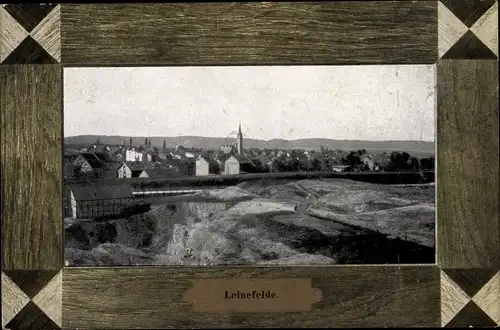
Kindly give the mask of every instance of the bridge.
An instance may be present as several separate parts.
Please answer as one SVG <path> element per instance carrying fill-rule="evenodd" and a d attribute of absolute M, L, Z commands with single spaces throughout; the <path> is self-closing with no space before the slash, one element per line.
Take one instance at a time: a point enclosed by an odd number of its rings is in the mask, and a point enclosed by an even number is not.
<path fill-rule="evenodd" d="M 144 190 L 146 189 L 138 190 L 134 190 L 133 188 L 132 194 L 136 197 L 146 197 L 158 195 L 183 195 L 196 193 L 207 189 L 209 188 L 201 189 L 181 189 L 171 188 L 170 189 L 166 189 Z"/>

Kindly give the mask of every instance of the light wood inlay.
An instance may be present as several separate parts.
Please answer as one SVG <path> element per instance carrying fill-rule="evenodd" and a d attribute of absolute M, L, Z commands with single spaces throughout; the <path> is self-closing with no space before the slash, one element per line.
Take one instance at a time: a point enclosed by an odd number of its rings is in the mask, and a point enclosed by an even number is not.
<path fill-rule="evenodd" d="M 500 325 L 500 272 L 497 272 L 495 276 L 486 283 L 472 299 L 489 317 L 499 325 Z"/>
<path fill-rule="evenodd" d="M 450 322 L 453 318 L 470 300 L 470 297 L 452 280 L 445 273 L 441 271 L 441 325 L 444 326 Z"/>
<path fill-rule="evenodd" d="M 57 325 L 62 326 L 62 271 L 60 271 L 34 298 L 33 297 L 33 302 L 50 318 L 54 321 Z"/>
<path fill-rule="evenodd" d="M 1 300 L 2 318 L 2 329 L 6 327 L 4 326 L 11 320 L 21 311 L 23 307 L 27 305 L 30 300 L 28 296 L 6 275 L 2 271 L 1 276 L 1 294 L 2 302 Z"/>
<path fill-rule="evenodd" d="M 471 27 L 471 31 L 487 46 L 498 56 L 498 1 Z"/>
<path fill-rule="evenodd" d="M 438 44 L 439 56 L 440 58 L 466 33 L 468 29 L 466 25 L 461 21 L 444 5 L 440 2 L 438 2 Z"/>
<path fill-rule="evenodd" d="M 0 7 L 0 63 L 4 61 L 11 52 L 28 36 L 28 32 L 2 7 Z"/>
<path fill-rule="evenodd" d="M 60 29 L 60 6 L 57 6 L 50 12 L 30 34 L 51 56 L 59 62 L 60 62 L 61 54 Z"/>

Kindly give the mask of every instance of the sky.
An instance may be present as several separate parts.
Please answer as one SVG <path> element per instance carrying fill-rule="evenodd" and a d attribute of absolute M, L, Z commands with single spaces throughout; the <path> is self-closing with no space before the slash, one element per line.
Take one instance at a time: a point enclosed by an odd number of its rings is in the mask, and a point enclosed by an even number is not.
<path fill-rule="evenodd" d="M 64 68 L 64 136 L 85 135 L 160 136 L 180 136 L 235 137 L 240 122 L 245 137 L 259 139 L 287 139 L 320 138 L 381 141 L 386 140 L 414 140 L 435 141 L 436 83 L 435 65 L 358 65 L 354 66 L 282 66 L 166 67 L 130 67 Z"/>

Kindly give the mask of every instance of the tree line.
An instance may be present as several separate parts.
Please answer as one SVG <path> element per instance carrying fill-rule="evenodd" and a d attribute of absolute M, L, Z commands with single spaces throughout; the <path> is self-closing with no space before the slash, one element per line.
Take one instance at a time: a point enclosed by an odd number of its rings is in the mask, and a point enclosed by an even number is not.
<path fill-rule="evenodd" d="M 339 165 L 345 165 L 345 171 L 365 172 L 366 171 L 433 171 L 435 166 L 435 160 L 434 156 L 420 158 L 413 156 L 406 152 L 393 152 L 390 154 L 384 154 L 378 158 L 381 162 L 368 157 L 366 150 L 351 151 L 339 158 L 331 157 L 313 157 L 306 160 L 300 160 L 295 157 L 276 157 L 266 169 L 270 172 L 285 172 L 308 171 L 332 171 L 334 166 Z"/>

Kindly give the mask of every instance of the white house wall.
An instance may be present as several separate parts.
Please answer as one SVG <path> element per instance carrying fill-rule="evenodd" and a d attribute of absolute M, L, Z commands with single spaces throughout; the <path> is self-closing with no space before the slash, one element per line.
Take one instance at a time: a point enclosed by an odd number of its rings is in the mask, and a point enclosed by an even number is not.
<path fill-rule="evenodd" d="M 240 172 L 240 165 L 238 161 L 238 160 L 233 157 L 230 157 L 225 163 L 225 171 L 224 173 L 228 175 L 235 174 L 239 174 Z"/>
<path fill-rule="evenodd" d="M 142 162 L 143 160 L 143 154 L 139 152 L 137 152 L 133 150 L 127 150 L 125 156 L 126 161 L 134 162 L 132 161 L 138 161 Z"/>
<path fill-rule="evenodd" d="M 117 174 L 118 178 L 131 178 L 132 174 L 131 170 L 128 166 L 124 165 L 118 169 Z"/>
<path fill-rule="evenodd" d="M 70 195 L 70 199 L 71 213 L 71 217 L 74 219 L 78 218 L 77 217 L 77 207 L 76 200 L 75 200 L 73 192 L 71 190 Z"/>
<path fill-rule="evenodd" d="M 202 159 L 200 159 L 196 161 L 196 175 L 199 176 L 205 176 L 209 175 L 209 164 L 206 160 Z"/>

